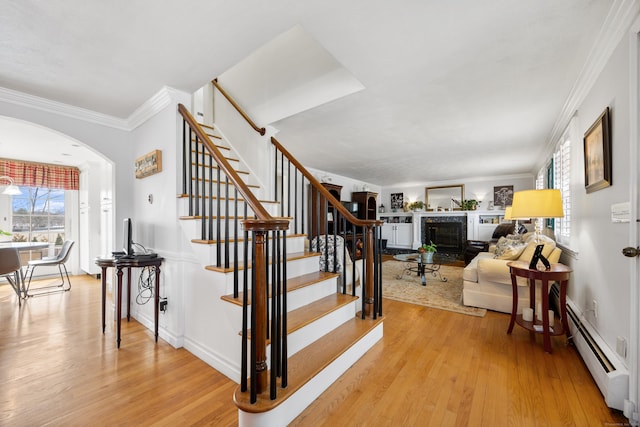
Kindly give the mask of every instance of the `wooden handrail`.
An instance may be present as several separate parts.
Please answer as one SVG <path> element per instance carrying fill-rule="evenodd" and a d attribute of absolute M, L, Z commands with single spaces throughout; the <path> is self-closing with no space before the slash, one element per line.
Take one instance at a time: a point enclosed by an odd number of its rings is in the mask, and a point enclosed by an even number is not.
<path fill-rule="evenodd" d="M 264 136 L 267 130 L 264 127 L 260 128 L 252 121 L 244 111 L 226 92 L 219 84 L 216 79 L 212 80 L 212 83 L 220 92 L 232 105 L 242 116 L 252 127 L 253 129 L 261 135 Z"/>
<path fill-rule="evenodd" d="M 219 166 L 237 189 L 258 219 L 264 221 L 275 221 L 276 223 L 284 221 L 288 224 L 289 219 L 276 219 L 270 215 L 233 168 L 230 165 L 226 159 L 212 142 L 206 133 L 204 132 L 184 105 L 178 104 L 178 110 L 189 126 L 206 147 L 210 153 L 214 158 Z"/>
<path fill-rule="evenodd" d="M 316 178 L 273 137 L 271 137 L 271 141 L 278 150 L 283 153 L 288 160 L 309 180 L 310 184 L 332 204 L 334 208 L 338 210 L 349 222 L 357 226 L 361 226 L 365 227 L 370 226 L 381 226 L 384 222 L 380 220 L 365 220 L 357 218 L 342 205 Z"/>

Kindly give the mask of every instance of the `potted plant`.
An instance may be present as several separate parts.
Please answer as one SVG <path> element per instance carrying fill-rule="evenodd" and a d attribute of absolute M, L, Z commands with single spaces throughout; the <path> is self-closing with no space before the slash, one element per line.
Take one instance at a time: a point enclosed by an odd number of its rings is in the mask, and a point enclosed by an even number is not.
<path fill-rule="evenodd" d="M 417 200 L 419 201 L 415 201 L 409 204 L 409 208 L 414 211 L 419 211 L 424 209 L 424 202 Z"/>
<path fill-rule="evenodd" d="M 479 203 L 477 200 L 473 199 L 468 199 L 470 200 L 463 200 L 462 205 L 463 206 L 461 206 L 463 210 L 476 210 Z"/>
<path fill-rule="evenodd" d="M 436 246 L 431 240 L 429 244 L 424 243 L 417 249 L 420 254 L 424 263 L 432 264 L 433 262 L 433 256 L 436 251 L 437 253 L 437 244 Z"/>
<path fill-rule="evenodd" d="M 3 236 L 9 236 L 13 235 L 9 232 L 3 231 L 5 230 L 0 229 L 0 241 L 4 241 L 8 239 L 3 238 Z"/>

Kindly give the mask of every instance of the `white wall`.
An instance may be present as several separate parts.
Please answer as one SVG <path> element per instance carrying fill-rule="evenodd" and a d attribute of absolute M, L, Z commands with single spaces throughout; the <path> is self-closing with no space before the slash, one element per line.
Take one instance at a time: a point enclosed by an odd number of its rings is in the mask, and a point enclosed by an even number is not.
<path fill-rule="evenodd" d="M 578 106 L 576 126 L 580 139 L 607 106 L 611 107 L 612 143 L 613 158 L 612 163 L 612 186 L 589 194 L 584 190 L 584 161 L 582 140 L 572 141 L 571 163 L 572 167 L 572 187 L 571 250 L 578 252 L 575 257 L 563 256 L 562 261 L 572 266 L 574 271 L 568 290 L 568 297 L 584 311 L 587 318 L 610 347 L 615 350 L 618 335 L 629 339 L 630 315 L 630 263 L 634 261 L 621 255 L 621 249 L 629 244 L 629 223 L 611 223 L 611 204 L 629 201 L 629 170 L 630 164 L 629 117 L 629 40 L 625 36 L 615 50 L 604 69 L 582 103 Z M 593 300 L 597 301 L 598 318 L 593 313 Z"/>
<path fill-rule="evenodd" d="M 378 194 L 378 204 L 380 204 L 380 196 L 382 189 L 380 186 L 367 183 L 347 177 L 311 168 L 307 168 L 310 173 L 318 180 L 322 182 L 329 182 L 333 184 L 342 186 L 341 193 L 341 201 L 351 201 L 351 193 L 355 192 L 368 191 Z"/>
<path fill-rule="evenodd" d="M 519 175 L 492 177 L 491 176 L 473 179 L 463 179 L 456 181 L 440 181 L 426 182 L 418 186 L 414 185 L 404 186 L 384 187 L 378 200 L 378 204 L 382 203 L 389 209 L 391 202 L 390 198 L 392 193 L 403 193 L 403 200 L 412 202 L 418 200 L 425 202 L 426 191 L 426 187 L 442 186 L 449 185 L 464 185 L 464 199 L 475 199 L 481 201 L 478 210 L 484 210 L 488 208 L 488 202 L 493 200 L 493 190 L 494 186 L 498 186 L 513 185 L 515 191 L 530 189 L 534 188 L 535 184 L 534 176 L 529 174 Z"/>

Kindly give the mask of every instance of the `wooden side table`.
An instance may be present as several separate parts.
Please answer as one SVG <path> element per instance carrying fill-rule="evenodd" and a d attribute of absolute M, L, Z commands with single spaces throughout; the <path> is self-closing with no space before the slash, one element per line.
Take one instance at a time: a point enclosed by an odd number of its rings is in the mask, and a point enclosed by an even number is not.
<path fill-rule="evenodd" d="M 155 271 L 154 308 L 154 329 L 155 341 L 158 341 L 159 294 L 160 288 L 160 266 L 165 258 L 157 257 L 155 258 L 98 258 L 95 262 L 102 270 L 102 330 L 104 335 L 105 329 L 106 280 L 107 269 L 110 267 L 116 268 L 117 276 L 117 297 L 116 308 L 117 336 L 116 334 L 117 347 L 120 348 L 121 337 L 122 283 L 123 269 L 127 269 L 127 321 L 130 321 L 131 279 L 131 268 L 153 267 Z"/>
<path fill-rule="evenodd" d="M 548 353 L 552 353 L 550 336 L 566 335 L 567 340 L 571 340 L 566 311 L 566 294 L 568 282 L 572 269 L 562 264 L 552 264 L 550 270 L 529 269 L 529 262 L 514 261 L 507 264 L 510 269 L 512 286 L 513 300 L 510 322 L 507 333 L 511 334 L 515 323 L 530 331 L 532 338 L 535 333 L 543 333 L 544 350 Z M 517 276 L 527 278 L 529 282 L 530 306 L 534 312 L 534 317 L 532 321 L 525 321 L 522 315 L 517 315 L 518 300 Z M 560 322 L 554 321 L 553 331 L 549 326 L 549 282 L 556 282 L 560 285 Z M 541 281 L 542 323 L 535 317 L 536 292 L 536 281 Z"/>

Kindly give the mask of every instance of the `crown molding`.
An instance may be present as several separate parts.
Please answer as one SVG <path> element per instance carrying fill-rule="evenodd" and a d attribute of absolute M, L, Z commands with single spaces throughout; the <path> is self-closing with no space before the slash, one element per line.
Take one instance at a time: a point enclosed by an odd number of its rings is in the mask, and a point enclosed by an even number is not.
<path fill-rule="evenodd" d="M 123 119 L 82 108 L 5 88 L 0 87 L 0 101 L 35 109 L 58 115 L 64 116 L 121 130 L 127 131 L 131 131 L 138 127 L 177 99 L 181 92 L 167 86 L 166 85 L 134 111 L 127 119 Z"/>
<path fill-rule="evenodd" d="M 609 12 L 585 63 L 556 121 L 542 154 L 546 158 L 562 135 L 577 111 L 579 106 L 584 100 L 600 75 L 614 51 L 635 20 L 640 10 L 640 0 L 615 0 Z"/>
<path fill-rule="evenodd" d="M 0 87 L 0 100 L 8 103 L 51 113 L 106 126 L 122 130 L 129 130 L 126 120 L 107 115 L 90 110 L 66 104 L 40 97 Z"/>
<path fill-rule="evenodd" d="M 145 122 L 166 107 L 171 104 L 176 100 L 178 91 L 165 85 L 159 91 L 146 101 L 131 114 L 127 120 L 128 130 L 133 130 Z"/>

